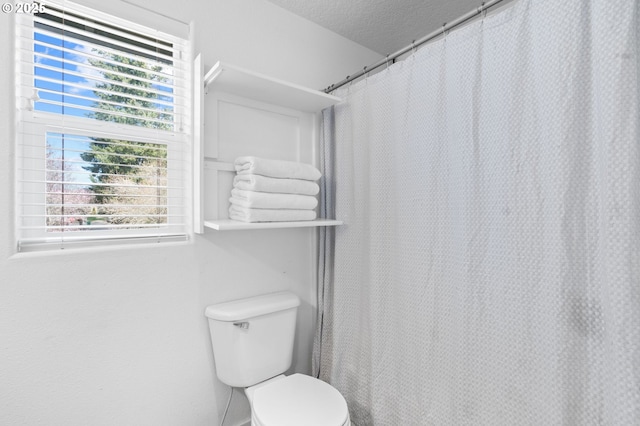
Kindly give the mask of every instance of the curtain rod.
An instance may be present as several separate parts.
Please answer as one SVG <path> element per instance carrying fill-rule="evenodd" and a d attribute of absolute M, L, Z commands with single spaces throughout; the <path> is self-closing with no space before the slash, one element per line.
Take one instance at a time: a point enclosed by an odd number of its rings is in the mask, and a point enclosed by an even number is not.
<path fill-rule="evenodd" d="M 398 57 L 420 46 L 475 17 L 481 14 L 488 9 L 505 0 L 491 0 L 487 2 L 483 2 L 481 6 L 465 14 L 451 22 L 443 24 L 442 28 L 433 32 L 422 38 L 414 41 L 409 45 L 388 56 L 369 66 L 365 66 L 362 70 L 353 75 L 348 76 L 340 82 L 331 85 L 324 89 L 324 93 L 329 93 L 346 84 L 385 64 L 394 63 Z"/>

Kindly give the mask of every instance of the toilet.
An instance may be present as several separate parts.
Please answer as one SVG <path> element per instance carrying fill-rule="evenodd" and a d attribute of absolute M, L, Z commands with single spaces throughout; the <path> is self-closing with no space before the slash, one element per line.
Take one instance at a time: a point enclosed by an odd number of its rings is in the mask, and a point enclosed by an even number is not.
<path fill-rule="evenodd" d="M 217 377 L 228 386 L 243 388 L 251 406 L 251 426 L 350 426 L 347 404 L 340 392 L 324 381 L 302 374 L 293 374 L 286 377 L 283 373 L 291 367 L 297 310 L 301 300 L 294 294 L 289 292 L 279 292 L 207 306 L 205 314 L 208 319 Z"/>

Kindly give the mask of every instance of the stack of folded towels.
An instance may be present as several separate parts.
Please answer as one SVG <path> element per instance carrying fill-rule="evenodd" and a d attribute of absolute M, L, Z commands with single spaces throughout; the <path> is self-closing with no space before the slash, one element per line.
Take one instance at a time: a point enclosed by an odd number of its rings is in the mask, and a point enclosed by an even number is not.
<path fill-rule="evenodd" d="M 315 208 L 318 202 L 315 196 L 319 191 L 319 187 L 316 182 L 321 176 L 319 170 L 311 165 L 302 163 L 286 161 L 266 159 L 250 156 L 236 158 L 234 166 L 237 173 L 235 177 L 230 202 L 229 215 L 230 219 L 246 222 L 269 222 L 314 220 L 316 216 Z"/>

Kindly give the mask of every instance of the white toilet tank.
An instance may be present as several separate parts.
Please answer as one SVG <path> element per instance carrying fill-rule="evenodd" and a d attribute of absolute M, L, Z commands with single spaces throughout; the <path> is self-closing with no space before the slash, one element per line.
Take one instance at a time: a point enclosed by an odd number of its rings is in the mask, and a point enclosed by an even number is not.
<path fill-rule="evenodd" d="M 297 308 L 301 302 L 295 294 L 288 292 L 279 292 L 207 306 L 205 313 L 209 320 L 209 326 L 216 367 L 217 376 L 225 384 L 235 387 L 248 387 L 285 372 L 291 366 L 295 329 Z"/>

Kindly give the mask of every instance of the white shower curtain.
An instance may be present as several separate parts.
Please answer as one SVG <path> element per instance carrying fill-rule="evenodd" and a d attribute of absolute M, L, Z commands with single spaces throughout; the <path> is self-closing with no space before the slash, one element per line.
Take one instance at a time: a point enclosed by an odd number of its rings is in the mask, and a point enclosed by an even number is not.
<path fill-rule="evenodd" d="M 346 397 L 355 425 L 640 425 L 640 211 L 639 8 L 637 0 L 521 0 L 511 7 L 454 31 L 384 71 L 336 92 L 344 101 L 325 113 L 324 144 L 335 149 L 335 212 L 346 224 L 336 229 L 333 273 L 322 274 L 319 330 L 314 361 L 320 377 L 336 386 Z"/>

